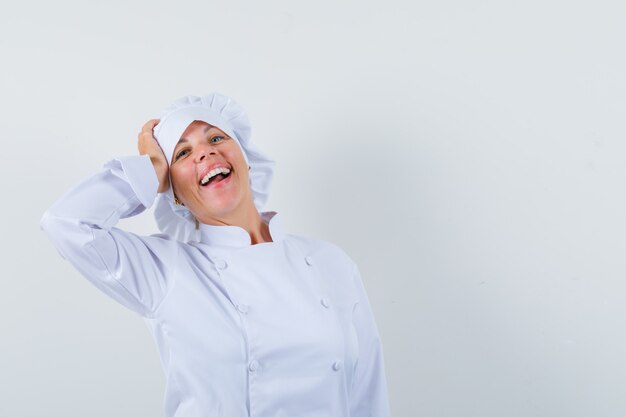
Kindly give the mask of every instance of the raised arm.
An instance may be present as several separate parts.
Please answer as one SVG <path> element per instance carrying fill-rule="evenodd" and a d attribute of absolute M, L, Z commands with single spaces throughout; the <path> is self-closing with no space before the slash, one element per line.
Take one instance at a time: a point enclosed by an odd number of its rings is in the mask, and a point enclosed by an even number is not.
<path fill-rule="evenodd" d="M 98 288 L 120 303 L 143 316 L 150 317 L 158 307 L 168 292 L 173 276 L 171 269 L 178 255 L 179 244 L 162 236 L 138 236 L 115 227 L 119 219 L 137 215 L 153 204 L 160 183 L 151 155 L 147 154 L 123 157 L 109 161 L 99 172 L 83 181 L 66 193 L 45 212 L 40 223 L 41 228 L 45 231 L 62 257 L 69 261 L 76 269 Z"/>
<path fill-rule="evenodd" d="M 353 312 L 353 324 L 356 330 L 359 347 L 359 353 L 358 362 L 356 367 L 350 401 L 350 417 L 389 417 L 390 413 L 382 347 L 377 327 L 369 301 L 358 267 L 354 264 L 352 277 L 358 300 Z"/>

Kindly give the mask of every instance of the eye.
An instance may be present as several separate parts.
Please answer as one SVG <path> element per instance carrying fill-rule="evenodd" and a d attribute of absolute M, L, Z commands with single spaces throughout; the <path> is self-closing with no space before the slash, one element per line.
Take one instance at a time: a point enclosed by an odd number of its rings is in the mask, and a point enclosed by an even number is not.
<path fill-rule="evenodd" d="M 183 149 L 177 153 L 175 157 L 175 161 L 176 161 L 190 151 L 187 149 Z"/>
<path fill-rule="evenodd" d="M 223 139 L 225 138 L 222 136 L 214 136 L 209 139 L 209 140 L 211 143 L 215 143 L 219 141 L 217 140 L 214 141 L 214 139 L 224 140 Z"/>

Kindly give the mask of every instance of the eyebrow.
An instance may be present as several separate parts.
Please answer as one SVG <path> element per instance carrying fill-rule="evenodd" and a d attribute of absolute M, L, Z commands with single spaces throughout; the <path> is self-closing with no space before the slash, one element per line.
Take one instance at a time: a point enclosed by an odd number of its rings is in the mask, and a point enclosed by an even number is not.
<path fill-rule="evenodd" d="M 184 143 L 188 143 L 188 139 L 181 137 L 175 146 L 175 149 L 179 144 Z M 215 128 L 217 127 L 209 125 L 207 126 L 206 126 L 203 133 L 206 134 L 210 129 Z"/>

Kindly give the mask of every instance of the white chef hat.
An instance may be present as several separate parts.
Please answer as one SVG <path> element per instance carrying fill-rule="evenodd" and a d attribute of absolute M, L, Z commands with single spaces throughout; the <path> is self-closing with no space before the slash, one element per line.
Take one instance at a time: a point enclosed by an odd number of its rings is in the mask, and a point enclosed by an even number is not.
<path fill-rule="evenodd" d="M 250 141 L 251 128 L 250 123 L 243 109 L 229 97 L 217 93 L 213 93 L 203 97 L 191 96 L 185 96 L 173 102 L 159 116 L 160 122 L 154 127 L 154 135 L 162 149 L 170 166 L 175 146 L 188 126 L 195 120 L 203 121 L 220 129 L 232 138 L 240 147 L 246 161 L 250 167 L 249 173 L 250 185 L 255 205 L 258 211 L 262 209 L 268 198 L 275 162 L 257 149 Z M 163 232 L 178 240 L 186 242 L 197 238 L 196 219 L 185 206 L 175 204 L 172 184 L 170 175 L 170 186 L 166 192 L 158 194 L 154 213 L 158 228 Z"/>

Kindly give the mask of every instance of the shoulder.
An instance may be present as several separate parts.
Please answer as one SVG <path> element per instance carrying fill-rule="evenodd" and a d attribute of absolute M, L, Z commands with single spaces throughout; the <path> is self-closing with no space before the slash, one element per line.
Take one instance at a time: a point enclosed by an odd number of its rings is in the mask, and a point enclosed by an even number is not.
<path fill-rule="evenodd" d="M 165 233 L 156 233 L 147 235 L 134 235 L 136 239 L 140 242 L 141 249 L 137 255 L 144 259 L 149 259 L 154 262 L 158 263 L 171 272 L 184 270 L 193 264 L 197 263 L 199 258 L 198 256 L 202 257 L 203 250 L 197 246 L 197 242 L 192 241 L 186 242 L 181 241 Z"/>
<path fill-rule="evenodd" d="M 186 244 L 175 239 L 166 234 L 160 233 L 145 235 L 132 232 L 113 227 L 110 234 L 114 235 L 116 241 L 120 243 L 125 242 L 128 244 L 143 246 L 150 251 L 152 256 L 160 257 L 166 255 L 175 256 Z"/>

